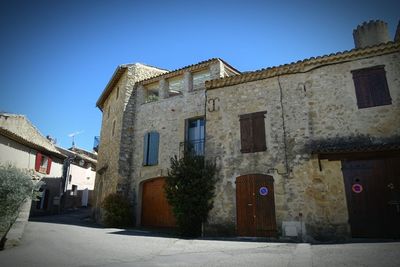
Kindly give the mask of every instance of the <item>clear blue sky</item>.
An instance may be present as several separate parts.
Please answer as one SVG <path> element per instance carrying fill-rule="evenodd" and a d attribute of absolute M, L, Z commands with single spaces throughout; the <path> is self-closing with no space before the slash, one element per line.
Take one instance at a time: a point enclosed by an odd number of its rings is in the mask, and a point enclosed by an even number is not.
<path fill-rule="evenodd" d="M 352 30 L 361 22 L 373 19 L 381 19 L 389 23 L 389 28 L 392 39 L 400 16 L 400 1 L 337 0 L 333 1 L 292 1 L 284 0 L 208 1 L 176 1 L 134 0 L 130 1 L 48 0 L 23 1 L 15 0 L 0 2 L 0 30 L 1 34 L 0 65 L 0 111 L 23 114 L 45 135 L 49 134 L 57 139 L 59 146 L 69 147 L 71 143 L 70 133 L 81 131 L 75 138 L 77 146 L 91 150 L 93 143 L 93 137 L 100 134 L 101 113 L 94 105 L 118 64 L 139 62 L 172 70 L 214 57 L 220 57 L 241 71 L 253 70 L 288 63 L 310 57 L 346 50 L 353 49 Z"/>

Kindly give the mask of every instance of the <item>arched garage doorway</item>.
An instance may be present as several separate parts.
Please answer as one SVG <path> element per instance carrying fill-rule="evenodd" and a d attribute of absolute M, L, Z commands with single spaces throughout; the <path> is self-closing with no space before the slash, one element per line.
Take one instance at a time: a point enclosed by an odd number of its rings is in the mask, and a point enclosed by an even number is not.
<path fill-rule="evenodd" d="M 172 209 L 167 200 L 164 191 L 165 179 L 164 177 L 156 178 L 144 181 L 142 185 L 142 204 L 141 221 L 141 225 L 147 227 L 175 227 L 176 225 L 175 219 L 172 212 Z"/>
<path fill-rule="evenodd" d="M 237 217 L 237 234 L 241 236 L 268 237 L 275 237 L 277 234 L 275 213 L 273 177 L 272 176 L 257 174 L 250 174 L 237 177 L 236 180 L 236 195 Z"/>

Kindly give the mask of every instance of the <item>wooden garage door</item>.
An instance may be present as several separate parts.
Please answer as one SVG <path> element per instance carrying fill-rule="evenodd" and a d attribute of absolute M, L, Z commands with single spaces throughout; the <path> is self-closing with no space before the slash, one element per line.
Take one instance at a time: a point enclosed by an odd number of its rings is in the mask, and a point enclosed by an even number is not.
<path fill-rule="evenodd" d="M 273 178 L 270 176 L 258 174 L 253 174 L 249 175 L 244 175 L 236 178 L 236 194 L 237 216 L 237 234 L 240 236 L 250 236 L 267 237 L 276 236 L 276 223 L 275 212 L 274 195 Z"/>
<path fill-rule="evenodd" d="M 152 179 L 143 183 L 142 194 L 142 208 L 141 225 L 149 227 L 175 227 L 175 219 L 173 215 L 171 207 L 168 202 L 165 196 L 164 189 L 165 181 L 165 177 L 160 178 Z"/>
<path fill-rule="evenodd" d="M 353 237 L 374 238 L 400 238 L 400 158 L 381 158 L 383 159 L 365 160 L 348 160 L 342 161 L 342 167 L 344 178 L 351 231 Z"/>

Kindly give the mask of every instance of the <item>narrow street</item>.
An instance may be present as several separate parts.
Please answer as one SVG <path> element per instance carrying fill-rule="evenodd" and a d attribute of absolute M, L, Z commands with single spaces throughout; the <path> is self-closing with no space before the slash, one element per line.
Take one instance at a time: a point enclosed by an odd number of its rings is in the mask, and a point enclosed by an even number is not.
<path fill-rule="evenodd" d="M 400 266 L 400 242 L 315 245 L 306 244 L 233 241 L 199 240 L 187 240 L 162 236 L 155 236 L 151 233 L 146 231 L 117 229 L 113 228 L 102 228 L 84 219 L 84 214 L 79 212 L 63 215 L 42 217 L 28 223 L 21 245 L 4 251 L 0 251 L 0 266 L 4 267 L 13 266 L 138 266 L 324 266 Z"/>

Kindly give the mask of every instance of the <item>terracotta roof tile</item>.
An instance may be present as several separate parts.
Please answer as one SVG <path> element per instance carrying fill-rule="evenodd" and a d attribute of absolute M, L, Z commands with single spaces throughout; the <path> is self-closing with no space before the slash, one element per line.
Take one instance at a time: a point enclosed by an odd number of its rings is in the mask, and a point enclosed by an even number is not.
<path fill-rule="evenodd" d="M 387 43 L 364 48 L 354 49 L 347 51 L 332 53 L 328 55 L 313 57 L 288 64 L 281 65 L 267 68 L 245 73 L 244 74 L 206 81 L 206 87 L 208 90 L 228 86 L 274 77 L 280 75 L 300 73 L 304 73 L 316 68 L 326 65 L 366 57 L 368 56 L 381 55 L 400 51 L 400 42 L 389 42 Z"/>

